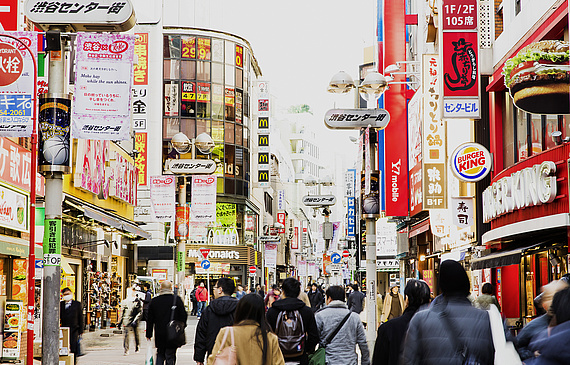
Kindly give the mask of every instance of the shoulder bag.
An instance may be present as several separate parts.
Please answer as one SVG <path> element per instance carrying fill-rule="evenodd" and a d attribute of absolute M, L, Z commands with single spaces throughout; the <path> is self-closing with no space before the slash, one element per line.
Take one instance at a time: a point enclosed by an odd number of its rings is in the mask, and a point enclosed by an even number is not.
<path fill-rule="evenodd" d="M 309 365 L 326 365 L 326 354 L 325 349 L 327 345 L 331 343 L 334 338 L 349 318 L 352 313 L 350 310 L 349 312 L 331 334 L 327 337 L 323 343 L 319 344 L 319 348 L 314 353 L 309 355 Z"/>
<path fill-rule="evenodd" d="M 177 295 L 173 294 L 174 299 L 173 304 L 171 310 L 171 315 L 170 320 L 167 326 L 167 338 L 169 345 L 172 345 L 178 348 L 182 346 L 186 343 L 185 337 L 185 333 L 186 323 L 174 319 L 176 306 Z"/>
<path fill-rule="evenodd" d="M 506 340 L 501 316 L 496 306 L 490 304 L 490 308 L 488 311 L 492 335 L 493 343 L 495 349 L 494 364 L 499 365 L 505 364 L 514 365 L 519 365 L 522 363 L 518 354 L 512 342 Z"/>
<path fill-rule="evenodd" d="M 228 332 L 231 333 L 231 345 L 221 348 L 220 349 L 214 360 L 213 365 L 237 365 L 237 351 L 234 340 L 234 330 L 232 326 L 227 327 L 225 332 L 220 347 L 225 345 L 228 334 Z"/>

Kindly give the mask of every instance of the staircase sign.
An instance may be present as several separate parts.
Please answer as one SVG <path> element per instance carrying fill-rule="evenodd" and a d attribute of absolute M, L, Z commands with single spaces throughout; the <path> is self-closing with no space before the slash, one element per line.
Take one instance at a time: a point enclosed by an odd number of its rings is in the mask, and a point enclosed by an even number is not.
<path fill-rule="evenodd" d="M 206 261 L 208 256 L 208 255 L 211 249 L 207 248 L 209 249 L 204 248 L 200 248 L 199 250 L 202 255 L 203 256 Z"/>

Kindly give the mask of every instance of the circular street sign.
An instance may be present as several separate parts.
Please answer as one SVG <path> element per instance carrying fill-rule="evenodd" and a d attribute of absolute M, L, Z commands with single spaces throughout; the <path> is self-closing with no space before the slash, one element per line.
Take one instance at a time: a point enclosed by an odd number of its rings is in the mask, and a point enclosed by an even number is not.
<path fill-rule="evenodd" d="M 23 71 L 24 61 L 22 56 L 19 50 L 15 47 L 9 44 L 5 43 L 0 43 L 0 55 L 4 56 L 0 60 L 0 86 L 6 86 L 11 84 L 18 80 Z"/>
<path fill-rule="evenodd" d="M 257 268 L 254 266 L 250 266 L 249 269 L 249 273 L 251 274 L 255 274 L 257 272 Z"/>
<path fill-rule="evenodd" d="M 490 172 L 491 166 L 491 156 L 488 150 L 483 146 L 479 144 L 471 142 L 467 142 L 457 147 L 450 157 L 449 164 L 453 173 L 459 180 L 467 182 L 476 182 L 484 178 Z"/>
<path fill-rule="evenodd" d="M 349 251 L 347 250 L 343 250 L 342 257 L 344 258 L 348 258 L 350 255 Z"/>
<path fill-rule="evenodd" d="M 336 264 L 340 263 L 341 259 L 341 255 L 340 254 L 335 252 L 331 255 L 331 259 L 332 263 Z"/>
<path fill-rule="evenodd" d="M 201 261 L 201 268 L 205 270 L 208 270 L 210 268 L 211 264 L 209 260 L 205 260 Z"/>

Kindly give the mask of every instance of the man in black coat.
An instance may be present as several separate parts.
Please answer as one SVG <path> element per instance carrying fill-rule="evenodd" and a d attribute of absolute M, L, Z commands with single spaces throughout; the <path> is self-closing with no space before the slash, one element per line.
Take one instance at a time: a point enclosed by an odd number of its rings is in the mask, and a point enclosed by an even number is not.
<path fill-rule="evenodd" d="M 402 315 L 388 321 L 379 327 L 373 355 L 373 365 L 398 365 L 402 346 L 409 324 L 414 314 L 423 306 L 428 304 L 430 299 L 430 290 L 428 284 L 421 280 L 411 279 L 406 285 L 404 292 L 406 304 L 406 308 Z"/>
<path fill-rule="evenodd" d="M 70 288 L 65 287 L 62 291 L 63 301 L 60 302 L 60 319 L 61 327 L 70 327 L 70 351 L 76 355 L 74 358 L 77 358 L 79 347 L 79 339 L 83 332 L 83 320 L 82 307 L 80 302 L 73 300 L 73 294 Z"/>
<path fill-rule="evenodd" d="M 167 326 L 171 319 L 173 303 L 176 306 L 174 310 L 174 319 L 186 323 L 187 321 L 187 313 L 185 309 L 184 304 L 180 297 L 174 295 L 171 282 L 167 280 L 161 283 L 159 295 L 152 299 L 148 309 L 146 335 L 147 340 L 150 341 L 153 335 L 153 329 L 155 333 L 155 345 L 157 349 L 156 361 L 156 365 L 174 365 L 176 362 L 176 355 L 177 347 L 169 343 L 167 337 Z"/>
<path fill-rule="evenodd" d="M 353 284 L 352 286 L 353 290 L 350 294 L 348 298 L 347 305 L 349 310 L 356 313 L 360 314 L 362 312 L 363 308 L 363 304 L 365 296 L 365 294 L 360 291 L 357 284 Z"/>
<path fill-rule="evenodd" d="M 148 310 L 150 303 L 152 299 L 152 293 L 150 290 L 150 284 L 148 283 L 144 283 L 143 286 L 144 292 L 143 307 L 142 320 L 146 322 L 148 315 Z"/>
<path fill-rule="evenodd" d="M 324 303 L 324 296 L 320 289 L 316 283 L 312 283 L 311 289 L 308 294 L 309 299 L 313 313 L 320 309 Z"/>
<path fill-rule="evenodd" d="M 277 321 L 279 314 L 283 311 L 298 311 L 301 317 L 306 335 L 305 348 L 303 354 L 297 357 L 292 358 L 290 357 L 286 358 L 286 362 L 298 362 L 302 365 L 308 365 L 308 354 L 314 352 L 315 347 L 319 341 L 319 335 L 313 311 L 302 301 L 298 298 L 301 286 L 300 282 L 294 278 L 291 277 L 284 280 L 282 287 L 284 298 L 273 303 L 272 307 L 269 308 L 266 315 L 268 322 L 274 332 L 276 332 Z"/>
<path fill-rule="evenodd" d="M 215 299 L 203 310 L 196 329 L 194 348 L 194 361 L 199 365 L 203 365 L 205 362 L 206 354 L 211 354 L 215 343 L 216 338 L 221 328 L 233 325 L 234 315 L 238 300 L 230 296 L 235 292 L 235 285 L 234 281 L 228 278 L 219 278 L 214 288 L 214 295 Z"/>

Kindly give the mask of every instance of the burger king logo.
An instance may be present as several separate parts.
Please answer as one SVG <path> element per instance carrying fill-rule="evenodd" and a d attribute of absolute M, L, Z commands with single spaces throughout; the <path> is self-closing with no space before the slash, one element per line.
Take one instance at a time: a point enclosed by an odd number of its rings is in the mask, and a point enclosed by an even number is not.
<path fill-rule="evenodd" d="M 491 165 L 491 156 L 488 150 L 483 146 L 477 143 L 468 142 L 463 144 L 456 148 L 450 158 L 450 165 L 453 173 L 459 180 L 467 182 L 476 182 L 481 180 L 489 173 Z"/>

